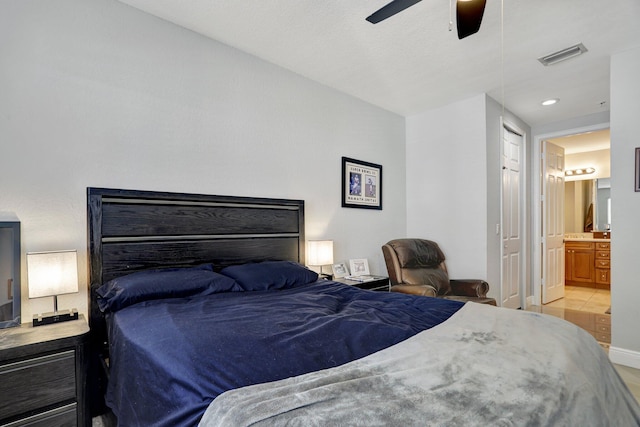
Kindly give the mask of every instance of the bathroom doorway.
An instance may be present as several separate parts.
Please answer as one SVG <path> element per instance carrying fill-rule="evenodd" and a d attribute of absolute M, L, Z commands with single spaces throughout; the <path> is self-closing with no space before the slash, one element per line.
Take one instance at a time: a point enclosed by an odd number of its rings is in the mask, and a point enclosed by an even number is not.
<path fill-rule="evenodd" d="M 539 136 L 534 139 L 534 152 L 540 152 L 545 140 L 565 148 L 565 171 L 573 171 L 565 176 L 566 183 L 573 183 L 590 179 L 594 194 L 598 191 L 598 187 L 607 186 L 606 192 L 610 191 L 610 144 L 609 123 L 602 124 Z M 542 225 L 544 210 L 543 196 L 541 190 L 544 184 L 541 172 L 542 163 L 534 164 L 534 176 L 542 177 L 534 183 L 534 192 L 535 202 L 533 212 L 535 245 L 532 260 L 535 273 L 531 305 L 542 305 L 543 287 L 545 283 L 545 274 L 543 267 L 546 263 Z M 602 261 L 602 265 L 596 265 L 596 249 L 594 245 L 593 254 L 593 271 L 594 277 L 593 281 L 579 282 L 568 282 L 571 287 L 581 292 L 573 292 L 572 296 L 584 302 L 568 301 L 575 298 L 569 298 L 553 303 L 558 306 L 566 303 L 571 307 L 581 310 L 600 309 L 605 297 L 609 302 L 605 308 L 610 308 L 610 295 L 606 286 L 596 286 L 595 274 L 600 273 L 599 282 L 606 281 L 608 273 L 608 260 Z M 580 216 L 587 216 L 589 204 L 593 204 L 592 208 L 591 221 L 578 220 L 573 223 L 579 223 L 579 231 L 565 230 L 565 236 L 594 242 L 594 237 L 602 237 L 601 233 L 596 236 L 592 233 L 606 231 L 609 238 L 615 231 L 615 225 L 610 223 L 610 202 L 599 203 L 605 207 L 600 209 L 594 195 L 592 200 L 580 193 L 585 202 L 589 201 Z M 577 215 L 570 209 L 565 209 L 568 215 Z M 590 300 L 599 302 L 595 305 L 586 303 Z M 606 297 L 599 296 L 594 298 L 594 294 L 605 294 Z M 603 252 L 602 256 L 609 255 Z M 565 263 L 564 270 L 568 269 Z M 565 257 L 566 262 L 571 262 Z"/>

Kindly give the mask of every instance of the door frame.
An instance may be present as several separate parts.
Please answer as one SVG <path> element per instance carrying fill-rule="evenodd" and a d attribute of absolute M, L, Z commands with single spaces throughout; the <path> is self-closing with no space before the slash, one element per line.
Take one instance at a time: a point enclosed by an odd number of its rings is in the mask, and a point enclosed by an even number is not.
<path fill-rule="evenodd" d="M 522 140 L 521 153 L 522 158 L 519 176 L 520 176 L 520 230 L 521 236 L 520 249 L 521 253 L 520 264 L 520 301 L 521 309 L 527 308 L 527 267 L 529 234 L 527 228 L 527 217 L 528 213 L 526 200 L 527 178 L 527 136 L 526 132 L 514 123 L 500 116 L 500 151 L 499 149 L 500 160 L 499 165 L 500 169 L 500 226 L 499 230 L 500 264 L 500 274 L 499 305 L 502 306 L 503 296 L 503 270 L 502 266 L 504 251 L 502 240 L 502 231 L 504 226 L 503 209 L 504 200 L 502 176 L 502 163 L 504 147 L 504 133 L 506 128 L 521 136 Z"/>
<path fill-rule="evenodd" d="M 532 292 L 531 299 L 527 305 L 542 305 L 542 268 L 541 245 L 542 222 L 541 211 L 541 172 L 542 156 L 541 145 L 542 141 L 555 138 L 584 133 L 608 129 L 610 128 L 610 121 L 597 124 L 562 130 L 534 136 L 532 149 L 534 160 L 532 163 L 532 197 L 533 201 L 532 208 L 532 265 L 531 274 Z"/>

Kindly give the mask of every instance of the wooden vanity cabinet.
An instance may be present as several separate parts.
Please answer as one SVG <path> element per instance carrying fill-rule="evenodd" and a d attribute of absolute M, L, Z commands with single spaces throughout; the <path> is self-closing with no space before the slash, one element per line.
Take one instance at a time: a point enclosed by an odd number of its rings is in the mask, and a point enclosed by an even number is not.
<path fill-rule="evenodd" d="M 596 288 L 603 289 L 610 289 L 610 242 L 595 242 L 595 278 Z"/>
<path fill-rule="evenodd" d="M 594 246 L 592 242 L 585 242 L 569 241 L 565 243 L 565 285 L 586 286 L 593 287 L 595 282 L 595 257 Z"/>
<path fill-rule="evenodd" d="M 610 241 L 565 241 L 565 285 L 589 287 L 601 289 L 610 289 Z"/>

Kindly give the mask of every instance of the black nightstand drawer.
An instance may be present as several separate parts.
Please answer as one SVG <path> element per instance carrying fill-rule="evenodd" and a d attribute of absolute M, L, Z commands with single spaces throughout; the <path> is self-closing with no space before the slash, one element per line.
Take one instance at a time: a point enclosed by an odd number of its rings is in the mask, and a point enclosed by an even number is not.
<path fill-rule="evenodd" d="M 361 289 L 364 289 L 378 291 L 385 291 L 385 292 L 389 291 L 389 287 L 388 280 L 384 279 L 386 280 L 379 280 L 368 282 L 364 282 L 353 285 Z"/>
<path fill-rule="evenodd" d="M 73 403 L 61 407 L 12 422 L 1 426 L 2 427 L 73 427 L 77 426 L 77 403 Z"/>
<path fill-rule="evenodd" d="M 0 419 L 5 419 L 17 415 L 67 401 L 72 401 L 76 399 L 75 350 L 70 350 L 52 354 L 36 357 L 0 366 Z"/>

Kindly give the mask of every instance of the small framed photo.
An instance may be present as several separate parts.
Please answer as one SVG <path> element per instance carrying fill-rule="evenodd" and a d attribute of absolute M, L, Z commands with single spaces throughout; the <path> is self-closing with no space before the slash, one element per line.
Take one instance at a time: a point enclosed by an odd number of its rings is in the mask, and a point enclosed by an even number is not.
<path fill-rule="evenodd" d="M 366 162 L 345 157 L 342 157 L 342 207 L 373 209 L 382 210 L 382 166 L 377 164 Z"/>
<path fill-rule="evenodd" d="M 332 265 L 333 274 L 335 278 L 341 278 L 345 277 L 349 275 L 349 271 L 347 267 L 346 263 L 338 263 Z"/>
<path fill-rule="evenodd" d="M 351 259 L 350 262 L 351 276 L 356 276 L 369 275 L 369 268 L 367 259 Z"/>

